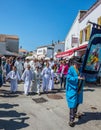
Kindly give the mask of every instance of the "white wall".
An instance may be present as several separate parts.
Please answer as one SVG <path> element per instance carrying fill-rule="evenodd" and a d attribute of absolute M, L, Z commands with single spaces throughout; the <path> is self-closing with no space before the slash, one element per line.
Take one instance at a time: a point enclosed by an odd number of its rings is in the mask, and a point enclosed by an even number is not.
<path fill-rule="evenodd" d="M 47 54 L 47 47 L 42 47 L 44 48 L 38 48 L 37 51 L 37 55 L 43 55 Z"/>
<path fill-rule="evenodd" d="M 101 5 L 100 5 L 94 10 L 82 21 L 79 26 L 80 30 L 81 30 L 87 26 L 87 23 L 89 19 L 92 23 L 93 22 L 97 23 L 98 16 L 99 18 L 101 15 Z"/>
<path fill-rule="evenodd" d="M 79 35 L 81 30 L 83 30 L 87 26 L 87 23 L 89 19 L 91 22 L 97 23 L 98 18 L 101 16 L 101 4 L 95 9 L 83 21 L 80 22 L 80 24 L 79 24 Z M 82 44 L 85 44 L 85 43 L 82 43 Z M 87 43 L 87 42 L 86 43 Z"/>
<path fill-rule="evenodd" d="M 79 31 L 78 33 L 79 27 L 79 21 L 78 21 L 80 13 L 79 12 L 70 30 L 65 39 L 65 50 L 72 48 L 71 47 L 71 45 L 72 41 L 71 43 L 72 39 L 72 36 L 77 37 L 79 37 Z"/>

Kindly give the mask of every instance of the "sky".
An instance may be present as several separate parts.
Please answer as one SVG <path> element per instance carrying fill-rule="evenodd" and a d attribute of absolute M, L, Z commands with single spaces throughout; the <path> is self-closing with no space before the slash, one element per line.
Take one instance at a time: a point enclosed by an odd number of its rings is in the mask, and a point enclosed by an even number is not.
<path fill-rule="evenodd" d="M 17 35 L 19 38 L 19 47 L 22 46 L 22 48 L 27 49 L 25 50 L 31 51 L 37 49 L 37 47 L 50 44 L 53 42 L 62 41 L 64 41 L 66 36 L 74 21 L 77 15 L 79 10 L 86 10 L 90 8 L 96 1 L 97 0 L 0 0 L 0 34 Z"/>

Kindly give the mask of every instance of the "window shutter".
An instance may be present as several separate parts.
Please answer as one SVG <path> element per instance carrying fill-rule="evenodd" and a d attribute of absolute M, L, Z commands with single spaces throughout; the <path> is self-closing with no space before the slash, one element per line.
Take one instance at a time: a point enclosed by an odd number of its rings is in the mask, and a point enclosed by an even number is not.
<path fill-rule="evenodd" d="M 101 15 L 98 19 L 98 25 L 101 25 Z"/>
<path fill-rule="evenodd" d="M 83 31 L 81 29 L 80 34 L 80 45 L 82 43 L 82 39 Z"/>
<path fill-rule="evenodd" d="M 86 33 L 87 37 L 86 35 L 86 41 L 89 41 L 91 28 L 91 25 L 88 25 L 87 28 L 87 35 Z"/>

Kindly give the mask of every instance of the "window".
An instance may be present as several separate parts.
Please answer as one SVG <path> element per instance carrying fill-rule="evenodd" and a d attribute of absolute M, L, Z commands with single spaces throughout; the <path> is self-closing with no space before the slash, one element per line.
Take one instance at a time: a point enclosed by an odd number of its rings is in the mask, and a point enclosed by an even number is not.
<path fill-rule="evenodd" d="M 82 44 L 82 42 L 89 41 L 91 29 L 91 25 L 88 25 L 87 27 L 80 31 L 80 44 Z"/>
<path fill-rule="evenodd" d="M 58 52 L 62 52 L 62 50 L 60 49 L 58 49 Z"/>

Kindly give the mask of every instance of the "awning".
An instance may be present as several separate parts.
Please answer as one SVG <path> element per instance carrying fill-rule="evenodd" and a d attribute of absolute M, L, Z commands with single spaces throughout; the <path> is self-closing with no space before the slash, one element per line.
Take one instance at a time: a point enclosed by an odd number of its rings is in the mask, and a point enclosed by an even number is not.
<path fill-rule="evenodd" d="M 60 58 L 72 55 L 74 52 L 73 50 L 67 50 L 69 51 L 62 52 L 57 54 L 56 57 L 56 58 Z"/>
<path fill-rule="evenodd" d="M 76 51 L 78 51 L 82 49 L 86 49 L 88 44 L 83 44 L 85 45 L 82 45 L 78 47 L 70 49 L 64 52 L 61 52 L 56 55 L 56 58 L 63 58 L 64 57 L 73 55 L 75 52 Z"/>
<path fill-rule="evenodd" d="M 83 44 L 85 45 L 82 45 L 77 48 L 75 48 L 75 51 L 79 51 L 83 50 L 87 48 L 88 44 Z"/>

